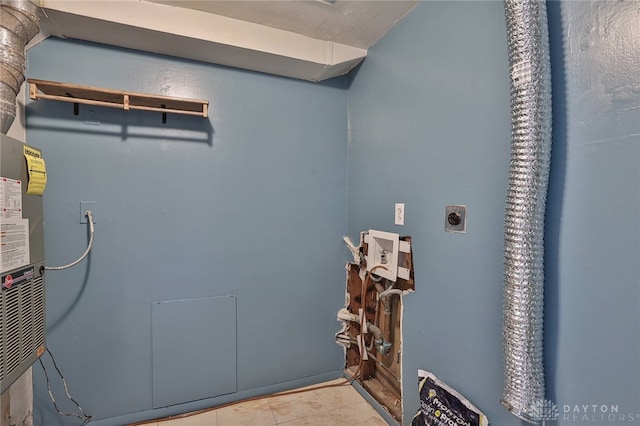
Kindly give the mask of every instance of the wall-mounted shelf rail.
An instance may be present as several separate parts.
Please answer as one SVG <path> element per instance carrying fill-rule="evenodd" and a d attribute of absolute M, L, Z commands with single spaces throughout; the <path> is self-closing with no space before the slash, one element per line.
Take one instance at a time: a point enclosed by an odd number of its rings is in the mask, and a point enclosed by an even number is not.
<path fill-rule="evenodd" d="M 119 108 L 126 110 L 137 110 L 154 111 L 163 113 L 163 123 L 166 122 L 166 113 L 182 114 L 200 116 L 204 118 L 208 117 L 208 101 L 172 97 L 114 90 L 57 82 L 32 79 L 28 79 L 30 87 L 30 98 L 34 100 L 46 99 L 74 103 L 76 107 L 74 110 L 77 114 L 77 104 L 83 104 Z"/>

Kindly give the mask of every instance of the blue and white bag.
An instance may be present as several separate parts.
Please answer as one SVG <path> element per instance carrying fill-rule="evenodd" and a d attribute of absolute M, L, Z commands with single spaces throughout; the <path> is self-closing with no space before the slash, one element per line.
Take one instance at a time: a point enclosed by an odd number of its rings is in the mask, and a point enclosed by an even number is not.
<path fill-rule="evenodd" d="M 440 380 L 432 373 L 422 370 L 418 370 L 419 386 L 421 407 L 412 420 L 411 426 L 489 426 L 488 418 L 477 408 L 459 393 Z"/>

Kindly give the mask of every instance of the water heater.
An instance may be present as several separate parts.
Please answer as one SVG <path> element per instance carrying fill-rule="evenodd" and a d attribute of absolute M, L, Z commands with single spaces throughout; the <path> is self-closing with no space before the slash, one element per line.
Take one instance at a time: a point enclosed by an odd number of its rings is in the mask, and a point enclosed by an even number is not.
<path fill-rule="evenodd" d="M 32 365 L 45 350 L 45 314 L 43 208 L 42 194 L 46 183 L 46 171 L 43 158 L 39 150 L 0 133 L 0 278 L 0 395 Z"/>

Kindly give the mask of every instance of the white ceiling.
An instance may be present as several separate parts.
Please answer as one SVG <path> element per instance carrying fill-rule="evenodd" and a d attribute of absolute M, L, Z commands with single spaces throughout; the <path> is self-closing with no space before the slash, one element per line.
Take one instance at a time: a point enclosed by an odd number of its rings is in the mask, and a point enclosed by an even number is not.
<path fill-rule="evenodd" d="M 146 1 L 202 11 L 285 30 L 322 40 L 327 40 L 364 49 L 368 49 L 404 16 L 409 11 L 414 7 L 417 1 L 399 0 L 389 1 L 373 0 L 338 0 L 334 2 L 317 0 L 148 0 Z"/>
<path fill-rule="evenodd" d="M 366 57 L 367 50 L 415 6 L 418 0 L 337 0 L 333 3 L 316 0 L 45 0 L 39 0 L 46 15 L 42 23 L 44 32 L 58 37 L 79 39 L 279 75 L 313 81 L 319 81 L 348 73 L 352 69 Z"/>

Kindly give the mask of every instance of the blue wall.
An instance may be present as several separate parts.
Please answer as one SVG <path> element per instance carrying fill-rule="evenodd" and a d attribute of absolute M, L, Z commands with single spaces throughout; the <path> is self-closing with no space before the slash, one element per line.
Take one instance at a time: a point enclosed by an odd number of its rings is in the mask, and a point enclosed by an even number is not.
<path fill-rule="evenodd" d="M 413 236 L 416 292 L 405 297 L 403 386 L 406 423 L 418 407 L 416 369 L 428 369 L 460 391 L 487 414 L 493 425 L 514 425 L 520 422 L 498 404 L 502 394 L 502 355 L 501 351 L 503 218 L 509 162 L 509 81 L 503 5 L 499 2 L 423 2 L 369 51 L 369 56 L 349 84 L 349 144 L 348 231 L 353 238 L 363 229 L 376 228 Z M 640 39 L 638 2 L 550 2 L 549 9 L 554 89 L 554 144 L 547 221 L 546 333 L 545 340 L 548 398 L 558 405 L 561 416 L 557 424 L 640 424 L 640 302 L 639 291 L 640 227 L 640 93 L 638 82 Z M 467 234 L 450 234 L 443 231 L 445 204 L 468 205 Z M 393 226 L 393 203 L 406 202 L 406 227 Z M 565 419 L 564 406 L 599 404 L 595 414 L 589 409 Z M 602 404 L 618 406 L 619 414 L 612 420 L 599 417 Z"/>
<path fill-rule="evenodd" d="M 494 425 L 514 424 L 513 419 L 499 404 L 502 376 L 501 343 L 503 221 L 508 171 L 510 138 L 509 79 L 503 6 L 501 2 L 422 2 L 403 21 L 372 48 L 367 59 L 351 83 L 349 93 L 349 234 L 355 236 L 360 230 L 374 228 L 412 236 L 416 286 L 416 292 L 405 297 L 403 331 L 403 395 L 406 424 L 418 408 L 417 373 L 418 368 L 429 370 L 461 392 L 488 415 Z M 467 234 L 457 234 L 444 232 L 446 204 L 465 204 L 468 209 Z M 394 226 L 394 202 L 405 202 L 405 227 Z"/>
<path fill-rule="evenodd" d="M 86 248 L 87 227 L 80 224 L 80 201 L 96 201 L 96 238 L 89 261 L 69 271 L 47 273 L 48 343 L 81 405 L 105 425 L 182 412 L 252 395 L 335 377 L 343 365 L 343 352 L 333 339 L 338 327 L 334 314 L 344 303 L 344 252 L 341 238 L 346 228 L 346 78 L 336 79 L 325 84 L 315 84 L 86 43 L 49 39 L 28 52 L 28 77 L 109 88 L 210 100 L 210 119 L 169 114 L 164 126 L 158 113 L 80 106 L 80 116 L 74 116 L 72 104 L 49 101 L 29 102 L 27 109 L 27 141 L 45 152 L 49 174 L 45 205 L 47 264 L 56 266 L 76 258 Z M 237 394 L 151 412 L 152 402 L 152 302 L 215 297 L 237 295 L 237 318 L 228 318 L 229 328 L 237 324 Z M 64 423 L 52 409 L 39 366 L 34 369 L 36 424 L 51 426 Z M 211 358 L 206 375 L 236 367 Z M 188 380 L 175 381 L 175 393 L 190 389 Z M 55 388 L 59 400 L 64 400 L 61 388 Z M 192 362 L 188 359 L 176 359 L 176 363 Z"/>
<path fill-rule="evenodd" d="M 546 353 L 549 395 L 561 408 L 561 424 L 567 425 L 597 420 L 602 424 L 640 424 L 640 97 L 640 2 L 572 2 L 550 3 L 554 90 L 554 149 L 548 209 L 547 255 L 547 330 Z M 575 405 L 617 405 L 619 412 L 609 419 L 609 412 L 602 418 L 601 407 L 575 410 Z M 571 413 L 565 414 L 565 405 Z"/>

